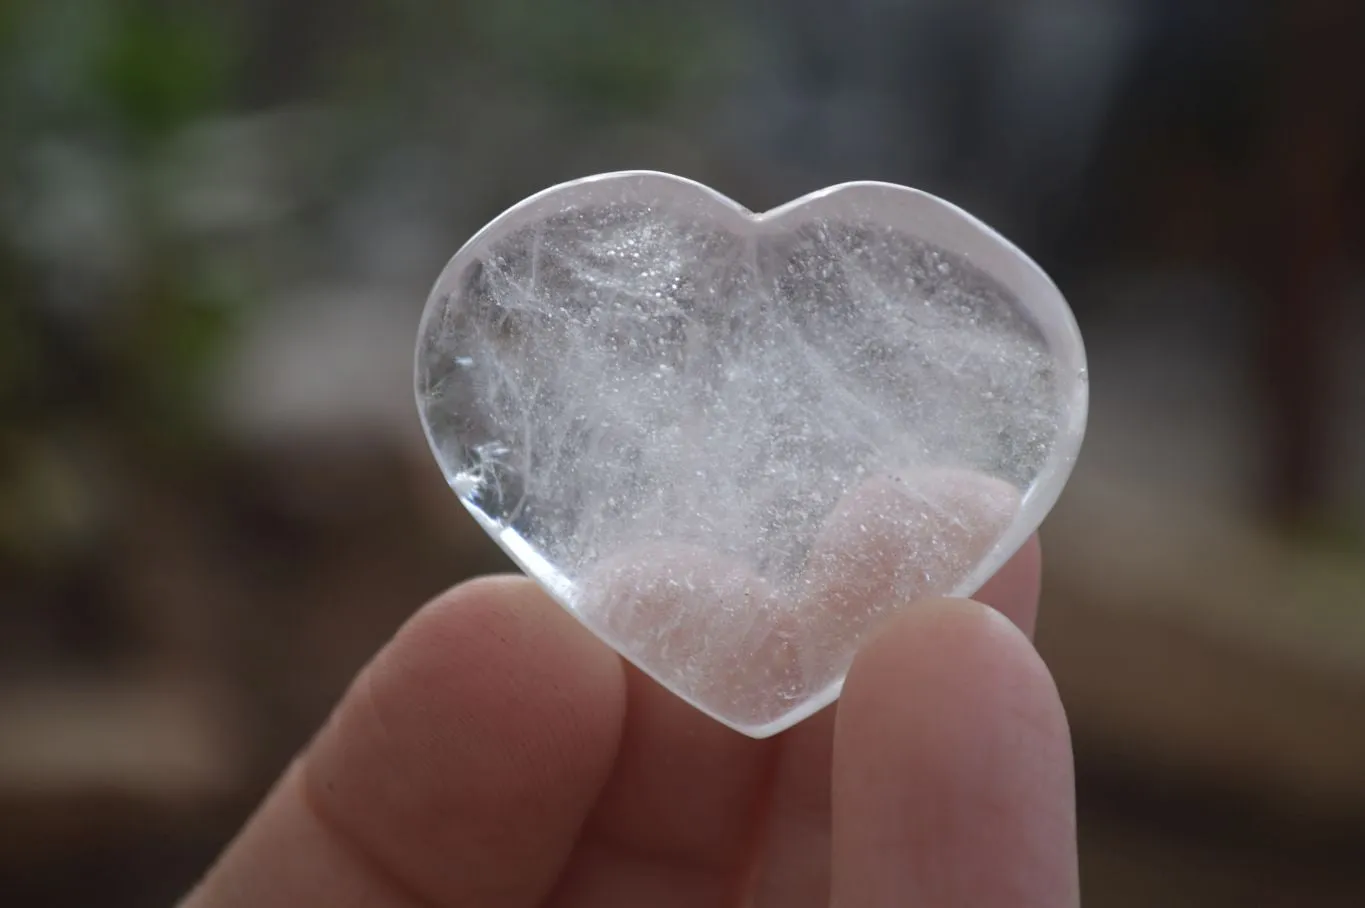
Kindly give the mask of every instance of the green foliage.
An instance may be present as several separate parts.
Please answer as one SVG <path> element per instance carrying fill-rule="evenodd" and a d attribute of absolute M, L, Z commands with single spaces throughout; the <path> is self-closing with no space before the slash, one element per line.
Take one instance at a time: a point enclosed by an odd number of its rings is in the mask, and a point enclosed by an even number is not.
<path fill-rule="evenodd" d="M 243 44 L 232 4 L 176 3 L 163 0 L 3 0 L 0 4 L 0 96 L 9 130 L 0 143 L 55 130 L 102 141 L 150 141 L 229 103 L 243 65 Z"/>
<path fill-rule="evenodd" d="M 359 16 L 375 26 L 368 40 L 337 49 L 340 72 L 351 91 L 373 88 L 398 93 L 406 81 L 420 90 L 438 86 L 488 86 L 491 92 L 544 101 L 586 118 L 657 115 L 715 72 L 728 27 L 720 4 L 711 0 L 682 4 L 643 0 L 496 0 L 461 0 L 437 5 L 421 0 L 363 0 Z M 402 102 L 390 94 L 389 103 Z"/>
<path fill-rule="evenodd" d="M 236 36 L 221 12 L 229 6 L 216 5 L 217 14 L 209 14 L 210 7 L 189 3 L 156 3 L 149 0 L 125 0 L 117 5 L 91 61 L 93 82 L 101 86 L 113 116 L 136 136 L 159 137 L 212 110 L 224 106 L 230 99 L 240 54 Z"/>
<path fill-rule="evenodd" d="M 0 401 L 9 419 L 11 442 L 42 451 L 41 435 L 97 424 L 155 441 L 204 432 L 201 396 L 205 377 L 229 340 L 246 294 L 228 292 L 221 280 L 223 254 L 214 238 L 194 238 L 165 222 L 156 170 L 162 149 L 187 127 L 230 109 L 241 76 L 243 48 L 230 5 L 129 0 L 9 0 L 0 3 L 0 92 L 7 129 L 0 131 L 0 163 L 29 177 L 12 184 L 0 210 L 8 232 L 0 235 L 0 292 L 8 301 L 0 318 Z M 52 149 L 80 149 L 75 158 L 93 165 L 85 175 L 100 185 L 36 179 L 35 162 L 52 159 Z M 56 245 L 29 242 L 32 219 L 55 224 Z M 98 377 L 98 394 L 68 395 L 71 375 Z M 63 300 L 74 280 L 95 303 L 73 312 Z M 81 214 L 92 206 L 106 205 L 94 234 Z M 112 241 L 121 264 L 112 270 L 102 265 Z"/>
<path fill-rule="evenodd" d="M 227 294 L 202 275 L 183 267 L 165 269 L 141 296 L 129 325 L 130 331 L 124 352 L 134 412 L 129 414 L 131 422 L 141 423 L 146 433 L 172 443 L 177 435 L 199 435 L 211 428 L 203 423 L 202 397 L 207 373 L 216 365 L 238 326 L 243 301 Z"/>
<path fill-rule="evenodd" d="M 613 0 L 584 0 L 573 4 L 533 0 L 508 0 L 488 7 L 487 15 L 472 17 L 482 55 L 500 57 L 503 66 L 548 94 L 577 106 L 611 113 L 652 114 L 676 98 L 689 81 L 704 67 L 709 47 L 704 11 L 688 4 L 624 3 Z"/>

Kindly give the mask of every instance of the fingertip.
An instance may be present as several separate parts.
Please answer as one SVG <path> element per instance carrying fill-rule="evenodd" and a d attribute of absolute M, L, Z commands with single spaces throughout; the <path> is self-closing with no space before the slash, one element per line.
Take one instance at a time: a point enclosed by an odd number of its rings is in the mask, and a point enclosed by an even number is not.
<path fill-rule="evenodd" d="M 485 775 L 484 785 L 505 783 L 529 790 L 557 783 L 545 775 L 583 777 L 590 766 L 612 760 L 625 710 L 625 677 L 620 660 L 528 578 L 510 574 L 477 578 L 452 588 L 423 607 L 379 654 L 358 683 L 364 696 L 347 698 L 334 722 L 341 736 L 369 734 L 381 729 L 390 746 L 402 747 L 405 759 L 430 764 L 432 787 L 453 784 L 440 778 L 457 758 L 465 774 Z"/>
<path fill-rule="evenodd" d="M 972 598 L 991 607 L 1007 617 L 1029 638 L 1034 636 L 1038 616 L 1042 574 L 1042 551 L 1039 536 L 1035 532 L 1025 543 Z"/>
<path fill-rule="evenodd" d="M 625 710 L 625 679 L 620 660 L 529 580 L 498 576 L 466 583 L 433 600 L 409 621 L 360 676 L 290 776 L 239 838 L 212 880 L 216 891 L 228 891 L 248 876 L 257 889 L 276 894 L 257 905 L 296 903 L 302 891 L 318 904 L 356 904 L 357 892 L 381 893 L 366 904 L 471 904 L 505 906 L 534 903 L 552 888 L 615 760 Z"/>
<path fill-rule="evenodd" d="M 1021 491 L 1004 481 L 978 472 L 952 468 L 925 468 L 873 476 L 846 492 L 823 522 L 806 563 L 802 602 L 805 648 L 815 654 L 810 660 L 824 671 L 819 681 L 830 684 L 882 623 L 913 603 L 954 592 L 993 552 L 1019 512 Z"/>
<path fill-rule="evenodd" d="M 893 621 L 858 655 L 845 686 L 836 727 L 834 768 L 835 890 L 849 906 L 898 903 L 997 905 L 1015 907 L 1073 905 L 1077 897 L 1073 776 L 1066 716 L 1049 672 L 1020 628 L 996 609 L 966 600 L 933 600 L 918 605 Z"/>
<path fill-rule="evenodd" d="M 443 875 L 441 868 L 470 867 L 469 838 L 489 853 L 478 863 L 480 874 L 505 863 L 541 837 L 527 831 L 561 828 L 567 847 L 609 773 L 619 739 L 625 711 L 625 677 L 620 660 L 532 582 L 522 577 L 500 576 L 473 580 L 444 593 L 414 616 L 365 673 L 309 756 L 310 775 L 327 782 L 321 795 L 341 819 L 372 835 L 375 850 L 392 852 L 390 860 L 412 864 L 412 873 Z M 451 861 L 451 848 L 460 844 L 463 860 Z M 461 884 L 436 881 L 437 891 Z"/>
<path fill-rule="evenodd" d="M 885 684 L 864 684 L 862 676 L 870 676 L 879 682 L 916 683 L 924 676 L 940 671 L 957 670 L 946 663 L 951 652 L 953 662 L 971 668 L 979 683 L 987 683 L 1001 675 L 1022 673 L 1029 678 L 1039 675 L 1051 687 L 1051 676 L 1019 624 L 1002 607 L 970 599 L 936 598 L 916 603 L 887 623 L 862 649 L 851 668 L 842 703 L 847 701 L 850 689 L 885 690 Z"/>
<path fill-rule="evenodd" d="M 625 676 L 621 660 L 531 580 L 521 575 L 490 575 L 469 580 L 444 592 L 419 610 L 402 628 L 367 670 L 377 686 L 390 688 L 395 699 L 417 695 L 456 699 L 465 712 L 478 708 L 477 696 L 501 698 L 537 691 L 536 703 L 548 696 L 571 707 L 564 718 L 584 722 L 590 738 L 617 733 L 624 714 Z M 502 713 L 497 718 L 515 721 L 518 715 Z"/>

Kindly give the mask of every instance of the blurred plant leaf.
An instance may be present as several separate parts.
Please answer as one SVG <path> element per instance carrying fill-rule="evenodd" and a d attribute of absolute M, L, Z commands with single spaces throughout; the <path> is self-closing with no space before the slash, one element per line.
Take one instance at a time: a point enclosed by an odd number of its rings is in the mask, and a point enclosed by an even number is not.
<path fill-rule="evenodd" d="M 156 138 L 229 101 L 241 49 L 235 31 L 220 12 L 212 15 L 204 5 L 155 3 L 150 0 L 127 0 L 119 4 L 93 64 L 96 82 L 103 87 L 116 117 L 138 137 Z"/>
<path fill-rule="evenodd" d="M 514 73 L 529 75 L 540 89 L 567 102 L 612 112 L 638 114 L 654 112 L 675 98 L 691 78 L 706 66 L 715 29 L 707 26 L 708 18 L 692 6 L 656 3 L 623 3 L 618 0 L 585 0 L 571 5 L 540 0 L 504 0 L 469 21 L 479 30 L 480 46 L 503 57 Z"/>
<path fill-rule="evenodd" d="M 141 426 L 143 435 L 155 442 L 176 442 L 180 436 L 198 435 L 211 430 L 202 411 L 203 395 L 208 377 L 234 335 L 242 309 L 240 301 L 226 289 L 189 268 L 160 270 L 156 283 L 143 294 L 121 353 L 131 383 L 128 420 Z"/>

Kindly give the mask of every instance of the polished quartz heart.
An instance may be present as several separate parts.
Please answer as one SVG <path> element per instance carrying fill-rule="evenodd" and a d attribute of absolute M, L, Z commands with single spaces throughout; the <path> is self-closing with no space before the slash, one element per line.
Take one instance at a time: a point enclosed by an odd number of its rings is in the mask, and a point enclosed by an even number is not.
<path fill-rule="evenodd" d="M 888 184 L 852 183 L 828 188 L 764 214 L 754 214 L 705 186 L 661 173 L 629 172 L 593 177 L 551 188 L 517 205 L 486 226 L 453 257 L 432 293 L 421 324 L 416 363 L 416 397 L 428 439 L 447 480 L 474 517 L 522 568 L 598 636 L 658 682 L 712 717 L 756 738 L 779 732 L 835 700 L 860 644 L 892 614 L 934 595 L 972 595 L 1038 527 L 1067 480 L 1082 440 L 1089 396 L 1083 347 L 1071 312 L 1055 285 L 1024 254 L 969 214 L 926 193 Z"/>

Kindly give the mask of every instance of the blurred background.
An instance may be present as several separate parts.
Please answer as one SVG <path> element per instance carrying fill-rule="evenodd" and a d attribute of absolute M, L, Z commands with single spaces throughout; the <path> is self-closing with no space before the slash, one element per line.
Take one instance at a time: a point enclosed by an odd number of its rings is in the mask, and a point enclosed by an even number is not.
<path fill-rule="evenodd" d="M 1093 427 L 1073 482 L 1043 534 L 1049 559 L 1039 644 L 1059 681 L 1077 739 L 1084 889 L 1088 906 L 1365 906 L 1365 78 L 1365 6 L 1350 0 L 841 0 L 419 2 L 415 0 L 0 0 L 0 904 L 56 906 L 168 904 L 194 881 L 366 659 L 420 602 L 460 579 L 506 566 L 445 486 L 419 434 L 410 387 L 412 341 L 427 291 L 446 259 L 488 218 L 540 187 L 589 173 L 636 167 L 681 172 L 760 210 L 835 181 L 878 178 L 926 188 L 978 213 L 1035 256 L 1068 293 L 1090 347 Z"/>

